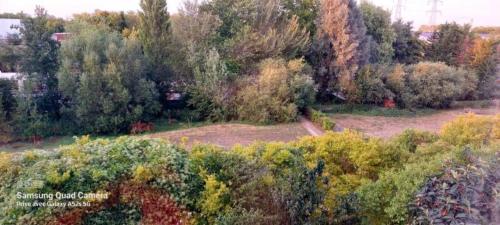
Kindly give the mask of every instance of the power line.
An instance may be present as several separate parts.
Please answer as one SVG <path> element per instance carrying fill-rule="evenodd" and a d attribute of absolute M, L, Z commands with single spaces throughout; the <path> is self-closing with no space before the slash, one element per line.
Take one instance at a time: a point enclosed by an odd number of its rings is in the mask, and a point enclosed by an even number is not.
<path fill-rule="evenodd" d="M 395 13 L 395 20 L 402 20 L 402 16 L 403 2 L 405 0 L 396 0 Z"/>
<path fill-rule="evenodd" d="M 430 2 L 432 5 L 432 9 L 427 12 L 430 13 L 430 17 L 429 24 L 432 25 L 436 25 L 437 23 L 437 18 L 440 13 L 441 15 L 441 11 L 438 8 L 438 4 L 443 2 L 443 0 L 429 0 L 429 4 Z"/>

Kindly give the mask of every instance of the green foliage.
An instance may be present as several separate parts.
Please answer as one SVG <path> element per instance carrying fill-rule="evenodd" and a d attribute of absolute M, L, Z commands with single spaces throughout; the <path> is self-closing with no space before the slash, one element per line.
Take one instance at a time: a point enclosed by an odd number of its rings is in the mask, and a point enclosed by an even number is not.
<path fill-rule="evenodd" d="M 161 96 L 163 96 L 167 91 L 170 72 L 168 66 L 169 59 L 171 52 L 172 44 L 170 16 L 167 10 L 167 4 L 166 0 L 140 0 L 140 6 L 142 10 L 139 13 L 140 22 L 139 29 L 139 38 L 142 44 L 145 57 L 151 67 L 152 79 L 155 82 Z M 163 104 L 165 105 L 164 98 L 160 98 Z"/>
<path fill-rule="evenodd" d="M 404 224 L 409 215 L 408 209 L 408 205 L 412 200 L 414 195 L 425 182 L 425 179 L 429 176 L 436 173 L 440 170 L 442 164 L 442 160 L 428 160 L 406 165 L 401 170 L 390 170 L 382 173 L 380 177 L 377 181 L 365 184 L 357 190 L 362 207 L 361 213 L 364 220 L 363 224 L 371 224 L 375 225 L 390 224 Z"/>
<path fill-rule="evenodd" d="M 315 93 L 313 82 L 310 76 L 312 72 L 309 66 L 302 59 L 292 60 L 287 62 L 282 59 L 268 59 L 261 63 L 259 73 L 255 81 L 249 84 L 242 90 L 238 94 L 238 117 L 243 120 L 247 120 L 261 123 L 294 121 L 297 117 L 298 111 L 304 109 L 313 102 Z"/>
<path fill-rule="evenodd" d="M 480 116 L 472 114 L 460 116 L 459 117 L 443 126 L 441 132 L 441 136 L 442 140 L 450 144 L 461 147 L 469 146 L 478 147 L 489 144 L 491 142 L 498 141 L 500 137 L 496 136 L 497 135 L 491 131 L 495 130 L 499 130 L 500 126 L 499 117 L 487 116 Z"/>
<path fill-rule="evenodd" d="M 496 46 L 494 40 L 488 40 L 476 39 L 470 51 L 467 66 L 471 69 L 475 71 L 478 77 L 478 86 L 475 94 L 478 96 L 474 96 L 480 99 L 487 99 L 493 97 L 495 88 L 495 84 L 497 73 L 497 63 L 498 65 Z"/>
<path fill-rule="evenodd" d="M 190 97 L 189 104 L 195 108 L 202 118 L 206 118 L 213 121 L 221 121 L 228 119 L 231 115 L 231 105 L 234 100 L 232 90 L 230 86 L 231 75 L 227 68 L 225 63 L 221 60 L 218 53 L 215 49 L 211 49 L 206 56 L 206 61 L 204 66 L 195 68 L 194 75 L 194 84 L 189 87 L 189 91 Z"/>
<path fill-rule="evenodd" d="M 140 45 L 136 40 L 123 38 L 117 33 L 84 24 L 76 24 L 72 27 L 73 37 L 64 43 L 61 49 L 61 68 L 58 75 L 60 82 L 59 87 L 64 97 L 64 116 L 87 132 L 96 133 L 114 133 L 127 130 L 130 124 L 139 120 L 150 120 L 159 112 L 158 94 L 155 84 L 147 78 L 144 58 Z"/>
<path fill-rule="evenodd" d="M 423 42 L 419 40 L 417 36 L 412 31 L 413 27 L 411 22 L 404 23 L 404 22 L 400 20 L 392 23 L 392 28 L 395 34 L 395 38 L 392 45 L 394 50 L 394 55 L 393 60 L 398 63 L 405 64 L 415 64 L 423 60 L 425 52 Z"/>
<path fill-rule="evenodd" d="M 417 147 L 423 144 L 433 143 L 433 142 L 437 141 L 438 137 L 438 136 L 429 132 L 424 131 L 420 131 L 412 129 L 408 129 L 396 137 L 394 139 L 392 143 L 396 144 L 398 149 L 400 149 L 406 152 L 413 153 L 417 150 Z"/>
<path fill-rule="evenodd" d="M 483 161 L 473 156 L 470 152 L 466 152 L 468 161 L 466 166 L 451 166 L 444 169 L 444 173 L 438 177 L 431 178 L 420 190 L 417 194 L 412 206 L 414 224 L 431 224 L 435 223 L 450 224 L 491 224 L 495 218 L 495 208 L 497 205 L 495 198 L 496 190 L 498 190 L 499 168 L 499 159 L 498 154 L 492 161 Z"/>
<path fill-rule="evenodd" d="M 328 114 L 350 114 L 368 116 L 373 116 L 396 117 L 410 117 L 427 115 L 437 112 L 433 109 L 418 109 L 414 110 L 402 108 L 387 108 L 379 106 L 372 105 L 354 104 L 324 104 L 315 106 L 322 111 Z"/>
<path fill-rule="evenodd" d="M 17 88 L 17 84 L 15 80 L 0 79 L 0 107 L 2 110 L 3 115 L 5 120 L 11 120 L 14 116 L 17 104 L 15 96 Z"/>
<path fill-rule="evenodd" d="M 4 72 L 12 72 L 17 71 L 19 66 L 19 62 L 21 59 L 22 50 L 21 43 L 21 38 L 17 35 L 7 35 L 6 40 L 0 43 L 0 71 Z"/>
<path fill-rule="evenodd" d="M 394 55 L 393 43 L 395 39 L 395 33 L 391 25 L 391 13 L 387 11 L 382 8 L 367 2 L 363 2 L 360 6 L 361 11 L 363 16 L 364 23 L 366 27 L 366 34 L 373 40 L 372 47 L 372 51 L 370 54 L 370 63 L 391 63 L 392 59 Z"/>
<path fill-rule="evenodd" d="M 99 225 L 113 225 L 136 224 L 140 223 L 141 216 L 140 212 L 138 208 L 132 205 L 120 205 L 112 207 L 103 210 L 86 216 L 83 221 L 83 224 L 88 225 L 94 224 Z"/>
<path fill-rule="evenodd" d="M 470 25 L 466 25 L 462 26 L 454 22 L 440 25 L 437 30 L 432 36 L 430 40 L 431 44 L 427 50 L 426 57 L 429 60 L 437 62 L 443 62 L 451 66 L 458 66 L 463 64 L 465 59 L 464 54 L 467 50 L 470 40 L 471 36 L 470 29 Z"/>
<path fill-rule="evenodd" d="M 129 138 L 119 138 L 113 141 L 103 140 L 89 141 L 87 136 L 77 140 L 75 144 L 63 147 L 55 151 L 28 151 L 18 157 L 6 158 L 7 162 L 2 160 L 0 180 L 4 181 L 0 185 L 0 223 L 5 224 L 19 223 L 32 224 L 46 223 L 62 213 L 72 208 L 62 208 L 55 210 L 49 207 L 16 207 L 16 196 L 17 192 L 26 193 L 71 193 L 75 192 L 92 193 L 99 192 L 113 194 L 113 188 L 123 182 L 132 179 L 137 167 L 142 166 L 153 169 L 153 176 L 147 183 L 150 187 L 164 191 L 181 206 L 191 204 L 191 184 L 193 175 L 189 170 L 189 164 L 186 153 L 173 145 L 157 140 L 141 140 Z M 110 209 L 117 214 L 128 214 L 130 219 L 137 220 L 136 216 L 131 215 L 129 207 Z M 109 211 L 105 210 L 98 214 L 86 218 L 96 222 L 98 218 L 109 218 Z M 113 204 L 114 199 L 92 202 L 97 209 L 104 203 Z M 24 199 L 23 201 L 34 202 L 34 201 L 47 202 L 47 199 Z M 59 199 L 58 202 L 68 202 L 72 199 Z M 119 201 L 124 201 L 125 196 L 118 196 Z M 9 157 L 3 153 L 1 157 Z M 140 212 L 146 214 L 145 210 Z"/>
<path fill-rule="evenodd" d="M 18 100 L 18 105 L 16 108 L 15 117 L 13 118 L 15 127 L 16 134 L 23 138 L 27 138 L 40 136 L 43 137 L 55 134 L 50 130 L 50 122 L 46 115 L 39 113 L 38 106 L 32 98 L 28 97 L 26 98 L 22 98 Z"/>
<path fill-rule="evenodd" d="M 391 91 L 387 89 L 382 79 L 384 68 L 371 65 L 366 65 L 358 71 L 355 81 L 357 88 L 357 96 L 352 98 L 357 102 L 365 104 L 372 104 L 381 105 L 385 99 L 391 99 L 395 96 Z"/>
<path fill-rule="evenodd" d="M 60 95 L 57 88 L 58 84 L 56 73 L 59 67 L 58 54 L 59 43 L 51 39 L 52 33 L 57 31 L 55 27 L 50 26 L 47 12 L 44 8 L 37 7 L 35 10 L 35 17 L 27 17 L 21 20 L 21 26 L 19 29 L 24 47 L 20 59 L 20 72 L 25 75 L 26 80 L 36 88 L 30 89 L 31 93 L 26 94 L 36 96 L 35 100 L 40 114 L 46 114 L 51 119 L 59 119 Z"/>
<path fill-rule="evenodd" d="M 10 126 L 7 114 L 8 111 L 3 108 L 5 108 L 3 102 L 3 94 L 4 93 L 0 92 L 0 144 L 8 143 L 8 142 L 12 141 L 12 127 Z"/>
<path fill-rule="evenodd" d="M 435 63 L 423 62 L 418 64 L 408 66 L 404 71 L 397 67 L 388 78 L 391 89 L 398 97 L 398 101 L 408 108 L 421 108 L 425 107 L 436 108 L 441 108 L 448 107 L 454 100 L 463 99 L 476 89 L 477 79 L 474 74 L 460 68 L 449 67 L 442 63 Z"/>
<path fill-rule="evenodd" d="M 305 156 L 306 160 L 313 166 L 319 160 L 324 161 L 325 165 L 323 176 L 328 182 L 324 183 L 321 187 L 326 193 L 325 200 L 322 208 L 326 209 L 326 214 L 330 221 L 339 216 L 334 213 L 341 209 L 343 199 L 347 197 L 354 190 L 363 184 L 377 179 L 381 172 L 400 164 L 401 151 L 387 147 L 381 140 L 372 138 L 365 138 L 358 132 L 348 130 L 341 133 L 335 133 L 329 132 L 325 135 L 317 138 L 311 137 L 303 138 L 294 144 L 306 151 Z M 355 206 L 345 206 L 343 210 L 351 210 L 345 209 Z M 349 217 L 353 215 L 340 215 Z"/>
<path fill-rule="evenodd" d="M 325 114 L 320 111 L 312 109 L 308 109 L 308 113 L 311 120 L 313 122 L 320 125 L 322 129 L 326 130 L 327 131 L 332 130 L 334 129 L 336 124 L 333 120 L 332 118 Z"/>
<path fill-rule="evenodd" d="M 316 31 L 316 27 L 315 20 L 317 17 L 319 5 L 319 1 L 313 0 L 283 0 L 282 3 L 286 12 L 287 12 L 287 17 L 290 18 L 293 16 L 297 16 L 299 20 L 299 24 L 304 27 L 309 31 L 311 37 L 314 37 Z"/>
<path fill-rule="evenodd" d="M 99 10 L 95 10 L 94 13 L 85 13 L 77 14 L 73 15 L 74 19 L 80 21 L 90 24 L 98 26 L 103 26 L 119 33 L 122 33 L 126 29 L 131 30 L 135 24 L 134 23 L 137 18 L 134 18 L 138 15 L 134 14 L 129 14 L 131 13 L 125 14 L 123 11 L 119 12 L 103 11 Z"/>

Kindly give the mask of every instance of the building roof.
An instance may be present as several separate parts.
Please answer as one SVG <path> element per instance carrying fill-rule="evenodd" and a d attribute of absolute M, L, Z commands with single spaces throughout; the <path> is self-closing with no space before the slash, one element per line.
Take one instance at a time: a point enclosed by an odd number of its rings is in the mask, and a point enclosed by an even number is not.
<path fill-rule="evenodd" d="M 12 26 L 19 26 L 20 24 L 20 19 L 8 19 L 0 18 L 0 39 L 6 39 L 8 34 L 19 34 L 19 31 L 16 29 L 12 28 Z"/>
<path fill-rule="evenodd" d="M 0 70 L 0 79 L 17 79 L 19 78 L 19 74 L 17 73 L 2 73 Z"/>

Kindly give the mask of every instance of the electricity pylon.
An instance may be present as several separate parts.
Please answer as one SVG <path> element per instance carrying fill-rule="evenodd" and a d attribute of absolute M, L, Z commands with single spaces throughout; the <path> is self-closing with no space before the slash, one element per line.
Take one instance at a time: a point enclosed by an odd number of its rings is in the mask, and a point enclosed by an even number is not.
<path fill-rule="evenodd" d="M 441 0 L 431 0 L 429 1 L 432 5 L 432 6 L 431 10 L 427 11 L 430 13 L 430 19 L 429 21 L 430 25 L 435 25 L 437 24 L 437 20 L 438 14 L 441 14 L 441 12 L 438 8 L 438 4 L 444 2 Z"/>
<path fill-rule="evenodd" d="M 397 21 L 398 20 L 402 20 L 402 16 L 403 2 L 405 0 L 396 0 L 395 13 L 394 19 Z"/>

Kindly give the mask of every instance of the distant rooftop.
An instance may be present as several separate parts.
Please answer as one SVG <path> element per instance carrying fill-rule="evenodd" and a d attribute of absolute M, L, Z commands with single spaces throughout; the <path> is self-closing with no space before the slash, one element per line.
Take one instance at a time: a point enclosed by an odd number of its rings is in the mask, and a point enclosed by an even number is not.
<path fill-rule="evenodd" d="M 12 26 L 19 26 L 20 24 L 20 19 L 8 19 L 0 18 L 0 39 L 6 39 L 8 34 L 19 34 L 19 32 L 17 29 L 13 29 Z"/>

